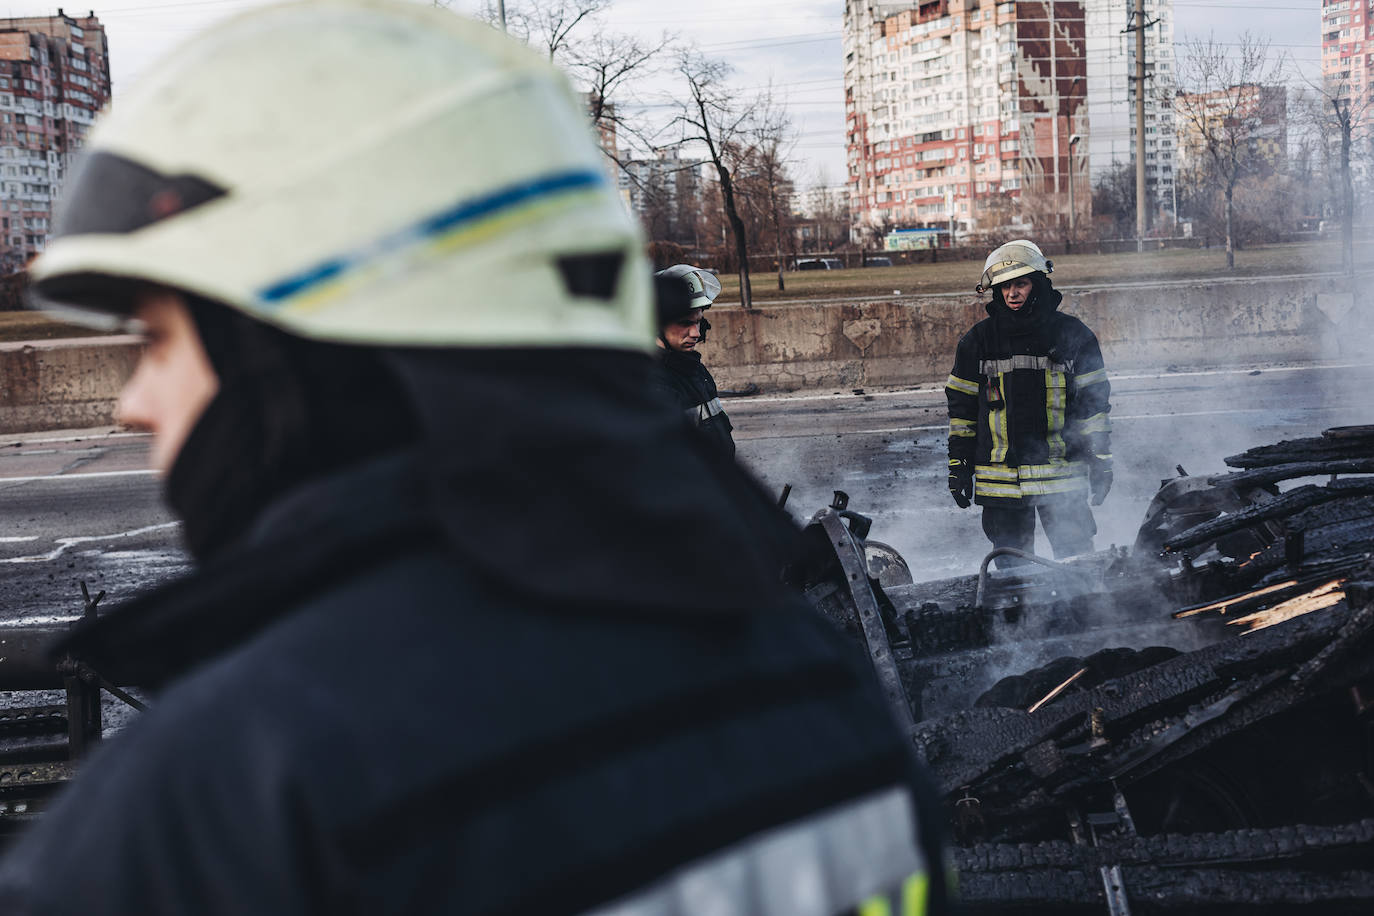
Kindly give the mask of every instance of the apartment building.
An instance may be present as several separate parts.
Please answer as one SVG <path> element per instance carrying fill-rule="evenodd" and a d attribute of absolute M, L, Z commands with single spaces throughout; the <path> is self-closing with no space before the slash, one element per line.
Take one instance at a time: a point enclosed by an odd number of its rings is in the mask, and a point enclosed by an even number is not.
<path fill-rule="evenodd" d="M 845 11 L 844 46 L 849 187 L 856 223 L 875 232 L 894 227 L 937 226 L 961 233 L 1065 226 L 1070 207 L 1084 220 L 1090 209 L 1093 174 L 1134 159 L 1134 88 L 1127 74 L 1134 72 L 1134 43 L 1119 40 L 1128 15 L 1127 0 L 908 0 L 848 0 Z M 1148 159 L 1157 184 L 1172 177 L 1172 107 L 1147 98 Z M 1168 29 L 1147 31 L 1147 57 L 1154 48 L 1156 68 L 1172 69 Z M 1170 9 L 1171 0 L 1149 0 L 1155 13 Z"/>
<path fill-rule="evenodd" d="M 1352 107 L 1361 121 L 1371 118 L 1371 94 L 1374 90 L 1374 14 L 1362 0 L 1323 0 L 1321 9 L 1322 75 L 1328 90 L 1350 98 Z"/>
<path fill-rule="evenodd" d="M 104 29 L 96 16 L 70 17 L 59 8 L 57 16 L 0 19 L 0 269 L 15 270 L 44 247 L 51 224 L 52 207 L 75 152 L 80 149 L 95 114 L 110 100 L 108 49 Z"/>
<path fill-rule="evenodd" d="M 1135 167 L 1136 39 L 1134 32 L 1124 31 L 1133 25 L 1133 0 L 1085 0 L 1089 131 L 1076 151 L 1087 158 L 1087 183 L 1093 187 L 1119 166 Z M 1158 209 L 1172 211 L 1175 179 L 1177 138 L 1172 99 L 1174 83 L 1173 0 L 1145 0 L 1145 57 L 1147 78 L 1145 84 L 1145 166 L 1147 191 L 1152 191 Z"/>
<path fill-rule="evenodd" d="M 1281 85 L 1264 85 L 1247 83 L 1205 93 L 1178 93 L 1174 101 L 1178 131 L 1178 158 L 1181 171 L 1208 167 L 1207 135 L 1217 139 L 1227 148 L 1234 140 L 1242 157 L 1262 171 L 1275 169 L 1286 160 L 1288 136 L 1287 89 Z"/>
<path fill-rule="evenodd" d="M 652 158 L 630 160 L 623 163 L 620 175 L 620 189 L 632 213 L 638 217 L 651 238 L 671 240 L 695 244 L 699 211 L 706 188 L 703 167 L 706 160 L 684 157 L 677 148 L 666 148 L 655 152 Z"/>

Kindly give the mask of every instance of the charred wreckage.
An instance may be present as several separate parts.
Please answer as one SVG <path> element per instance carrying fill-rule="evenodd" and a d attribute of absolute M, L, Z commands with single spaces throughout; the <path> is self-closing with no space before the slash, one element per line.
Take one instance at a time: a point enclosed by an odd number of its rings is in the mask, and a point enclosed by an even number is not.
<path fill-rule="evenodd" d="M 914 584 L 900 555 L 869 536 L 873 521 L 850 509 L 842 492 L 805 529 L 806 554 L 786 576 L 867 651 L 879 681 L 947 803 L 960 895 L 968 912 L 1141 913 L 1366 913 L 1374 906 L 1374 427 L 1344 427 L 1311 438 L 1255 448 L 1227 460 L 1231 473 L 1166 479 L 1150 504 L 1134 545 L 1057 562 L 1022 554 L 1022 565 L 994 570 L 995 550 L 976 575 Z M 110 702 L 141 709 L 140 699 L 75 657 L 51 659 L 46 651 L 60 627 L 0 628 L 0 691 L 11 692 L 0 714 L 0 833 L 12 833 L 35 816 L 102 731 Z M 86 615 L 95 615 L 102 595 L 83 589 Z"/>

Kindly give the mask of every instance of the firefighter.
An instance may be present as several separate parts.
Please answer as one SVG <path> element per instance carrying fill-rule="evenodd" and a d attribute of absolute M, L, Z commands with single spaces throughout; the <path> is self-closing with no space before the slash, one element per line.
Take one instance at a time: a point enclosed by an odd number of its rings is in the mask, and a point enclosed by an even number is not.
<path fill-rule="evenodd" d="M 715 382 L 695 347 L 705 341 L 710 325 L 704 314 L 722 290 L 718 279 L 707 271 L 685 264 L 679 264 L 654 274 L 659 330 L 657 341 L 661 371 L 655 375 L 658 388 L 681 410 L 694 425 L 728 457 L 733 457 L 736 448 L 731 435 L 733 427 L 721 404 Z"/>
<path fill-rule="evenodd" d="M 700 446 L 651 390 L 654 320 L 644 242 L 608 180 L 581 101 L 549 63 L 489 27 L 422 4 L 319 0 L 257 9 L 189 42 L 102 115 L 65 186 L 54 237 L 31 271 L 38 302 L 146 334 L 147 345 L 120 402 L 124 418 L 151 431 L 153 452 L 195 563 L 187 577 L 83 623 L 55 651 L 114 681 L 148 687 L 151 708 L 101 748 L 0 863 L 0 913 L 13 914 L 840 912 L 896 895 L 903 913 L 940 909 L 943 891 L 935 824 L 905 738 L 851 647 L 778 580 L 797 531 L 744 472 Z M 690 559 L 712 544 L 710 575 Z"/>
<path fill-rule="evenodd" d="M 1037 512 L 1056 559 L 1090 552 L 1096 528 L 1087 496 L 1095 507 L 1103 502 L 1112 484 L 1109 410 L 1110 387 L 1096 336 L 1078 319 L 1058 311 L 1063 296 L 1050 283 L 1052 264 L 1031 240 L 1012 240 L 989 254 L 977 291 L 992 293 L 987 316 L 960 339 L 946 390 L 949 415 L 949 490 L 960 509 L 976 503 L 983 507 L 982 528 L 994 547 L 1033 552 Z M 1024 562 L 1012 555 L 999 558 L 999 566 Z"/>

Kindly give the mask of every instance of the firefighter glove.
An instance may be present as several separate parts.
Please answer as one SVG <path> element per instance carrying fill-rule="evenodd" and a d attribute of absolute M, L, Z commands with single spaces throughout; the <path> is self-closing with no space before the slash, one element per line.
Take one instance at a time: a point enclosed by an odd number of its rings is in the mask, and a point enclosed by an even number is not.
<path fill-rule="evenodd" d="M 960 508 L 968 508 L 971 504 L 973 493 L 973 472 L 971 463 L 966 459 L 958 459 L 950 458 L 949 465 L 948 486 L 953 499 Z"/>
<path fill-rule="evenodd" d="M 1113 473 L 1109 464 L 1102 464 L 1093 467 L 1090 472 L 1091 506 L 1099 506 L 1103 503 L 1111 488 L 1113 480 Z"/>

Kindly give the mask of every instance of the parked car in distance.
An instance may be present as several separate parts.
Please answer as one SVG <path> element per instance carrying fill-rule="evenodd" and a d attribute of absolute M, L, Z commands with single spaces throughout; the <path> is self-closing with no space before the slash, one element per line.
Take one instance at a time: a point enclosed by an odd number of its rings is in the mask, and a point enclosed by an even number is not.
<path fill-rule="evenodd" d="M 808 258 L 806 259 L 799 259 L 796 263 L 796 270 L 802 271 L 813 270 L 836 270 L 843 269 L 845 266 L 841 260 L 836 258 Z"/>
<path fill-rule="evenodd" d="M 864 263 L 864 267 L 892 267 L 893 263 L 890 257 L 884 256 L 873 256 L 866 259 Z"/>

